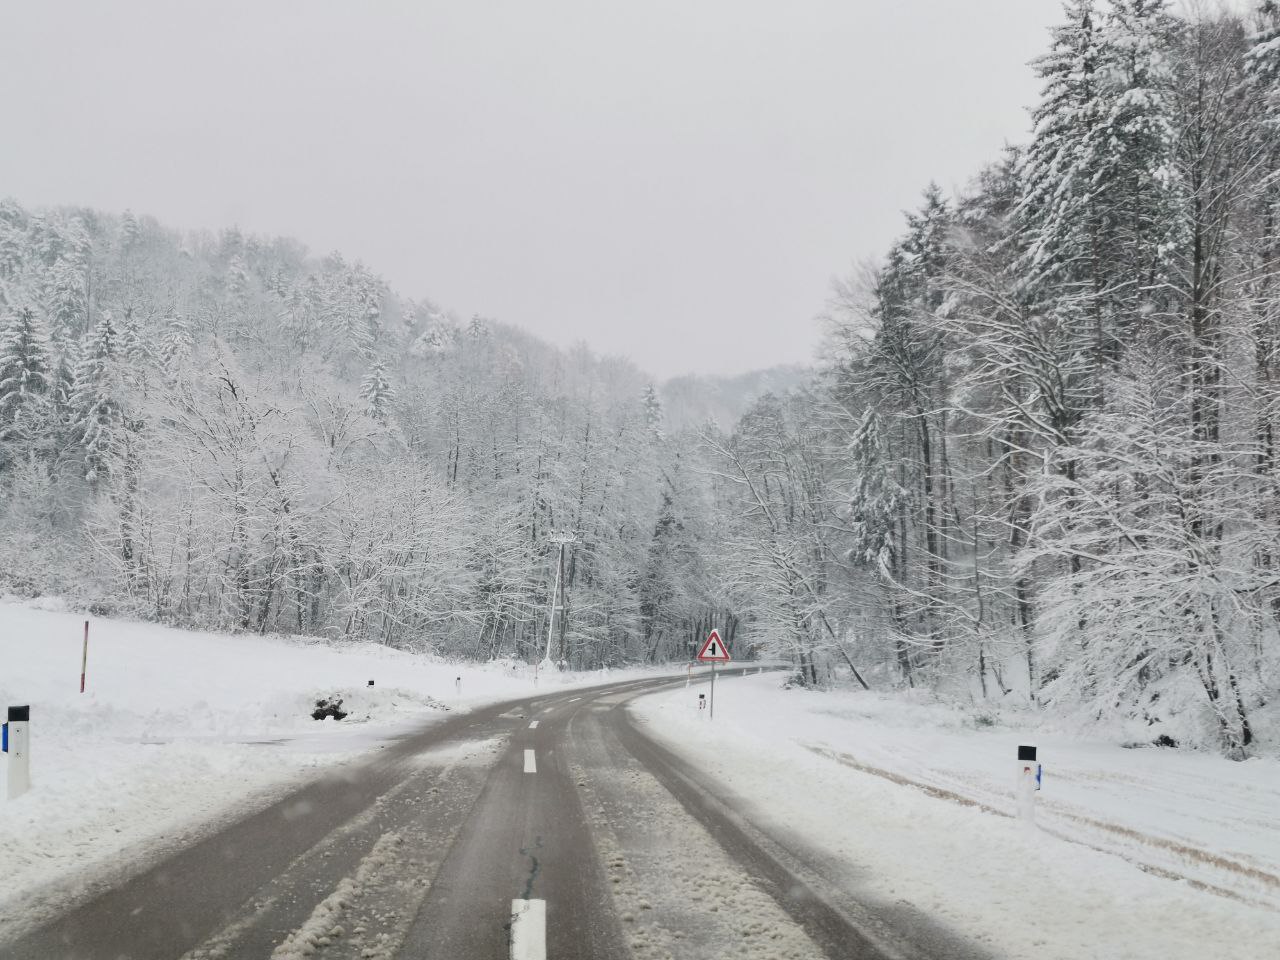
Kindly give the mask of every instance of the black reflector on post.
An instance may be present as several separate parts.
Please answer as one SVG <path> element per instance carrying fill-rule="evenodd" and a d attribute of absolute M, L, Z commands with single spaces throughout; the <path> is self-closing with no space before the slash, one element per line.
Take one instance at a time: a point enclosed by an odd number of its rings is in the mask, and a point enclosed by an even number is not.
<path fill-rule="evenodd" d="M 1018 748 L 1018 755 L 1017 759 L 1020 761 L 1036 761 L 1037 757 L 1037 748 L 1034 746 L 1020 746 Z"/>

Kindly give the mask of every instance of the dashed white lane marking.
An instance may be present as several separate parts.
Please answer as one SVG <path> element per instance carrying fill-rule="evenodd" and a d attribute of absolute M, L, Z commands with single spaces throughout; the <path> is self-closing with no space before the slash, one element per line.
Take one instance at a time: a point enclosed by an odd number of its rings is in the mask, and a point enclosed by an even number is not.
<path fill-rule="evenodd" d="M 541 899 L 513 899 L 511 909 L 510 960 L 546 960 L 546 901 Z"/>
<path fill-rule="evenodd" d="M 524 749 L 524 773 L 536 773 L 536 766 L 535 751 L 532 749 Z"/>
<path fill-rule="evenodd" d="M 529 729 L 535 729 L 539 726 L 539 721 L 534 720 L 529 723 Z"/>
<path fill-rule="evenodd" d="M 571 698 L 566 702 L 576 702 L 582 698 L 579 697 L 573 697 L 575 698 Z"/>

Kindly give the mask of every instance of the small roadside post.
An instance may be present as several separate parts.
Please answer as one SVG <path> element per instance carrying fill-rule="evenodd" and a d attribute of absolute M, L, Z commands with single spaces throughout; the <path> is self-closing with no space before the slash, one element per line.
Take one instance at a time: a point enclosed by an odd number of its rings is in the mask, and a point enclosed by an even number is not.
<path fill-rule="evenodd" d="M 1035 794 L 1040 788 L 1042 776 L 1042 768 L 1037 759 L 1037 750 L 1035 746 L 1019 745 L 1018 750 L 1018 761 L 1016 791 L 1018 818 L 1029 825 L 1033 825 L 1035 820 Z"/>
<path fill-rule="evenodd" d="M 80 676 L 80 693 L 84 694 L 85 690 L 87 665 L 87 652 L 89 636 L 89 621 L 85 620 L 84 625 L 82 655 L 82 668 Z"/>
<path fill-rule="evenodd" d="M 25 793 L 30 787 L 30 760 L 29 735 L 30 709 L 29 705 L 7 707 L 7 721 L 3 726 L 3 732 L 0 736 L 0 745 L 8 755 L 7 774 L 7 798 L 13 800 Z"/>
<path fill-rule="evenodd" d="M 715 667 L 717 663 L 726 663 L 731 662 L 731 657 L 727 648 L 720 636 L 717 629 L 713 629 L 697 655 L 697 659 L 702 662 L 711 664 L 711 681 L 708 716 L 709 720 L 714 718 L 714 707 Z"/>

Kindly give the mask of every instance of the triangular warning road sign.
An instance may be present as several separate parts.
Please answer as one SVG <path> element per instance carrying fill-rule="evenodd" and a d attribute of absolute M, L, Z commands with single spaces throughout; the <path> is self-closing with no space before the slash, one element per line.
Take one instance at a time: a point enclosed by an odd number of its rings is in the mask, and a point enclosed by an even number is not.
<path fill-rule="evenodd" d="M 731 662 L 731 657 L 717 630 L 713 629 L 697 655 L 698 660 L 704 662 Z"/>

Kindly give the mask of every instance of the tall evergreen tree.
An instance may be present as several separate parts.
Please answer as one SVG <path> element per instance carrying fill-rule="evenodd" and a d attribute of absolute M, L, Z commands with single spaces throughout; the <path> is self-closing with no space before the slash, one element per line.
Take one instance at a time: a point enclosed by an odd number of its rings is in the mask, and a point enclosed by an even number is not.
<path fill-rule="evenodd" d="M 119 450 L 123 425 L 118 331 L 110 311 L 104 311 L 88 340 L 75 370 L 71 403 L 74 433 L 81 446 L 87 479 L 93 480 L 110 473 Z"/>
<path fill-rule="evenodd" d="M 384 425 L 389 421 L 392 404 L 395 398 L 395 392 L 388 379 L 384 361 L 377 358 L 371 365 L 368 372 L 361 382 L 360 394 L 365 406 L 365 414 L 377 422 Z"/>
<path fill-rule="evenodd" d="M 9 443 L 17 446 L 32 439 L 33 431 L 43 419 L 48 407 L 51 379 L 48 346 L 34 311 L 29 308 L 21 308 L 12 313 L 0 332 L 0 438 L 6 441 L 6 453 L 10 450 Z"/>

